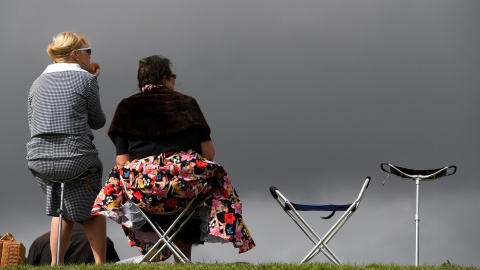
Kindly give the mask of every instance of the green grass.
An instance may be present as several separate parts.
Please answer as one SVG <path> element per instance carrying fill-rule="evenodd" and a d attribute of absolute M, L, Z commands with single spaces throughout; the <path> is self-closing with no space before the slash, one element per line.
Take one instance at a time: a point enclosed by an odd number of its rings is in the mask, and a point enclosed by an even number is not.
<path fill-rule="evenodd" d="M 88 270 L 161 270 L 165 269 L 172 270 L 222 270 L 251 269 L 273 269 L 277 270 L 302 269 L 308 270 L 315 269 L 324 269 L 328 270 L 345 269 L 350 269 L 355 270 L 359 269 L 372 270 L 402 270 L 413 269 L 417 270 L 456 269 L 480 269 L 476 267 L 462 266 L 451 264 L 448 262 L 441 265 L 433 266 L 422 265 L 417 267 L 410 265 L 397 265 L 393 264 L 389 265 L 379 264 L 357 265 L 348 265 L 337 266 L 327 263 L 311 263 L 300 265 L 280 263 L 267 263 L 259 264 L 237 263 L 193 263 L 185 264 L 163 263 L 126 264 L 122 264 L 88 265 L 71 265 L 55 267 L 53 269 L 64 270 L 71 270 L 73 269 Z M 5 270 L 15 269 L 36 270 L 50 270 L 53 268 L 49 266 L 41 266 L 37 267 L 31 266 L 18 266 L 16 267 L 4 267 Z"/>

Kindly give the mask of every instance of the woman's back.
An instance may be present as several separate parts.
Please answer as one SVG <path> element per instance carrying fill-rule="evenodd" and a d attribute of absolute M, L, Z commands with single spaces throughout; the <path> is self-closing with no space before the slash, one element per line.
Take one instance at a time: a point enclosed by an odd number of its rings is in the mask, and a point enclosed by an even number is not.
<path fill-rule="evenodd" d="M 110 137 L 115 144 L 117 151 L 117 155 L 129 154 L 131 160 L 135 158 L 141 158 L 152 155 L 157 155 L 161 153 L 191 149 L 202 154 L 201 143 L 205 141 L 210 141 L 210 129 L 199 106 L 194 98 L 166 88 L 153 88 L 151 91 L 134 95 L 121 101 L 117 108 L 108 133 Z"/>

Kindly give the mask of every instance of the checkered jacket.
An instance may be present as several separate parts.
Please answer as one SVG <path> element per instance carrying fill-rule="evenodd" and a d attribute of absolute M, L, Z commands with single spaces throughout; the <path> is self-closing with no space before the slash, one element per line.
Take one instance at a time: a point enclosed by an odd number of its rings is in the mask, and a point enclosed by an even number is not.
<path fill-rule="evenodd" d="M 86 135 L 87 134 L 93 139 L 94 136 L 91 129 L 98 129 L 104 126 L 106 119 L 100 104 L 99 89 L 98 83 L 96 77 L 80 68 L 77 64 L 58 63 L 49 66 L 42 75 L 37 78 L 31 87 L 28 97 L 28 120 L 31 134 L 31 138 L 44 134 Z"/>

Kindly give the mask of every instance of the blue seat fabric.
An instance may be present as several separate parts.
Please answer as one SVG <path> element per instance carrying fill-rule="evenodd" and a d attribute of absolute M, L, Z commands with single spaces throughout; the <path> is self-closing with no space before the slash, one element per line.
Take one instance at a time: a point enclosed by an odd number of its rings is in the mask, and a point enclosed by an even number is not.
<path fill-rule="evenodd" d="M 345 211 L 352 205 L 350 204 L 336 205 L 330 204 L 332 205 L 314 204 L 301 204 L 291 203 L 297 211 Z M 286 210 L 290 210 L 289 206 L 285 204 L 284 209 Z"/>

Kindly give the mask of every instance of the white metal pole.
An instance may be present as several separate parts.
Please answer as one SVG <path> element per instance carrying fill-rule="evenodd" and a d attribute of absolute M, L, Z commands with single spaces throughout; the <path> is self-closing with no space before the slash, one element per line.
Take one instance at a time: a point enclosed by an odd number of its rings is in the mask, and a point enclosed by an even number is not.
<path fill-rule="evenodd" d="M 419 224 L 420 220 L 419 213 L 419 194 L 420 178 L 417 178 L 416 181 L 416 213 L 415 217 L 416 227 L 416 247 L 415 262 L 415 266 L 418 266 L 419 262 Z"/>
<path fill-rule="evenodd" d="M 60 259 L 61 241 L 62 226 L 63 214 L 63 208 L 64 190 L 64 184 L 62 181 L 61 186 L 60 207 L 59 210 L 59 229 L 58 233 L 57 252 L 56 265 L 59 265 L 60 263 Z"/>

